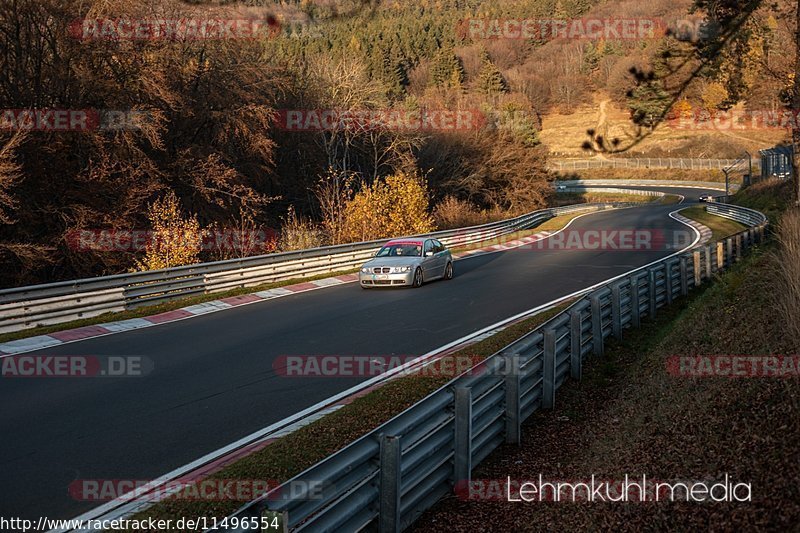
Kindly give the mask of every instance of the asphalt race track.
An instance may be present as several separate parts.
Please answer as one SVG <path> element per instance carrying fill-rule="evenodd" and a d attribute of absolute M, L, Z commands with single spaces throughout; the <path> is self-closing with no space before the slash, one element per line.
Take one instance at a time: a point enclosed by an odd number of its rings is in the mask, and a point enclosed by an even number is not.
<path fill-rule="evenodd" d="M 284 378 L 275 374 L 272 361 L 283 355 L 420 355 L 503 319 L 664 257 L 678 250 L 614 251 L 520 249 L 460 260 L 455 264 L 456 276 L 452 281 L 434 282 L 416 290 L 363 290 L 351 284 L 309 292 L 150 328 L 81 341 L 40 352 L 50 355 L 143 355 L 153 361 L 154 371 L 146 377 L 118 379 L 0 379 L 1 424 L 3 436 L 0 446 L 0 462 L 4 483 L 0 515 L 28 518 L 71 518 L 99 504 L 71 499 L 67 487 L 76 479 L 152 479 L 357 384 L 359 379 Z M 593 214 L 576 219 L 569 229 L 652 229 L 663 233 L 670 243 L 672 232 L 686 233 L 688 228 L 667 216 L 679 205 L 641 207 Z M 685 195 L 688 203 L 710 190 L 661 188 L 665 192 Z"/>

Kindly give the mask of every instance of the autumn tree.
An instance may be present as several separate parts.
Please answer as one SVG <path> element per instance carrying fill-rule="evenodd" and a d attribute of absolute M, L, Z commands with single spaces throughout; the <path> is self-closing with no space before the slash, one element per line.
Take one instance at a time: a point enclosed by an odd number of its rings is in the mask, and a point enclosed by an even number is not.
<path fill-rule="evenodd" d="M 703 106 L 706 111 L 712 114 L 721 109 L 728 98 L 728 93 L 724 85 L 718 82 L 711 82 L 706 84 L 701 97 L 703 102 Z"/>
<path fill-rule="evenodd" d="M 195 216 L 184 217 L 181 211 L 180 203 L 174 192 L 169 193 L 153 202 L 148 209 L 148 216 L 151 226 L 151 233 L 147 243 L 144 258 L 136 261 L 137 269 L 141 271 L 156 270 L 198 263 L 202 246 L 204 234 Z"/>
<path fill-rule="evenodd" d="M 344 212 L 344 232 L 350 241 L 360 241 L 425 233 L 433 230 L 433 222 L 429 212 L 429 204 L 426 180 L 418 175 L 399 172 L 369 185 L 364 185 L 346 205 Z"/>

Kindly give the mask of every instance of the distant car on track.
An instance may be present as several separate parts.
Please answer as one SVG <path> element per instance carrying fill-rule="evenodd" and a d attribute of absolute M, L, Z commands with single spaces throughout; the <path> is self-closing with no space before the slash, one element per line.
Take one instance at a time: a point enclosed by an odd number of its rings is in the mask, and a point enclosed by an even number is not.
<path fill-rule="evenodd" d="M 359 272 L 359 281 L 362 288 L 387 287 L 419 287 L 425 282 L 437 279 L 451 280 L 454 275 L 453 258 L 449 250 L 439 241 L 435 239 L 401 239 L 391 241 L 384 245 L 374 258 L 363 265 Z"/>
<path fill-rule="evenodd" d="M 712 202 L 714 201 L 714 197 L 710 194 L 700 195 L 699 200 L 701 202 Z"/>

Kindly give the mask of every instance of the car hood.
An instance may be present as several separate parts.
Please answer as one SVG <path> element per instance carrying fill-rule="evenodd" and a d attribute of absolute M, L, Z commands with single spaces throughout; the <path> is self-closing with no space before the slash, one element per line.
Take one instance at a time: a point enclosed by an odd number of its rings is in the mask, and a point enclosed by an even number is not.
<path fill-rule="evenodd" d="M 386 266 L 391 267 L 408 265 L 413 266 L 419 265 L 422 261 L 423 257 L 406 256 L 404 257 L 384 257 L 374 258 L 364 264 L 363 267 L 381 267 Z"/>

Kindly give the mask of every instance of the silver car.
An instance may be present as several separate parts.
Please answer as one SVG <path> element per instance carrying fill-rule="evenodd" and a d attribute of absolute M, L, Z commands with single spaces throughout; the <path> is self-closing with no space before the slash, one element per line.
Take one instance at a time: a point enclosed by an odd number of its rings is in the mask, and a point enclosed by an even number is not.
<path fill-rule="evenodd" d="M 454 274 L 452 255 L 442 243 L 435 239 L 404 239 L 391 241 L 384 245 L 374 258 L 363 265 L 359 273 L 359 279 L 361 288 L 388 287 L 419 287 L 425 282 L 437 279 L 452 279 Z"/>

